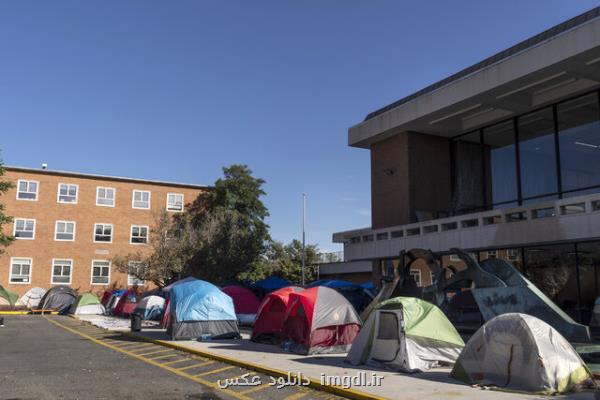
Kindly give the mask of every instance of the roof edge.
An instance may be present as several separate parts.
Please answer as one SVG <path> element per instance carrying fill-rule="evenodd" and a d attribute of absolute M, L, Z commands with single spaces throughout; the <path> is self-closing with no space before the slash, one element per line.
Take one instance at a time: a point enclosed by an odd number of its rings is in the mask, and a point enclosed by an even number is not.
<path fill-rule="evenodd" d="M 98 180 L 106 180 L 122 182 L 126 182 L 147 184 L 196 189 L 211 189 L 211 186 L 196 184 L 145 179 L 139 178 L 134 178 L 105 175 L 84 173 L 59 170 L 52 170 L 37 168 L 24 167 L 8 165 L 4 165 L 3 168 L 8 171 L 44 174 L 56 176 L 62 176 Z"/>

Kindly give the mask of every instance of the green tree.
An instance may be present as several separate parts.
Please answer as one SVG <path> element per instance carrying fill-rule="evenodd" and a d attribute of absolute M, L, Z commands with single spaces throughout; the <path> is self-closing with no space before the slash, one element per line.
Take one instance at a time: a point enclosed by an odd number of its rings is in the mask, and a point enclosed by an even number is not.
<path fill-rule="evenodd" d="M 252 267 L 240 275 L 241 280 L 246 280 L 255 281 L 270 276 L 277 276 L 297 284 L 301 284 L 302 278 L 302 243 L 298 240 L 294 240 L 287 245 L 277 241 L 270 242 L 267 250 L 260 260 L 252 265 Z M 315 279 L 315 267 L 319 260 L 319 251 L 317 245 L 305 245 L 305 279 L 307 283 Z"/>
<path fill-rule="evenodd" d="M 0 255 L 3 251 L 3 248 L 9 245 L 14 239 L 12 236 L 5 234 L 2 228 L 5 224 L 12 222 L 12 218 L 5 214 L 5 206 L 0 203 Z M 8 181 L 0 180 L 0 196 L 4 195 L 9 189 L 13 187 L 12 183 Z M 2 161 L 0 159 L 0 177 L 4 176 L 4 172 L 5 172 Z"/>
<path fill-rule="evenodd" d="M 241 274 L 259 261 L 266 248 L 266 243 L 270 240 L 269 227 L 264 219 L 270 214 L 260 198 L 266 194 L 262 188 L 266 181 L 252 176 L 252 172 L 246 165 L 233 165 L 223 169 L 224 177 L 217 180 L 213 188 L 206 195 L 198 197 L 194 203 L 190 205 L 182 217 L 190 222 L 196 233 L 195 253 L 186 270 L 188 274 L 220 284 L 228 283 L 239 279 Z"/>
<path fill-rule="evenodd" d="M 155 216 L 155 222 L 149 232 L 149 250 L 115 256 L 111 261 L 118 271 L 130 274 L 139 279 L 152 282 L 159 287 L 163 287 L 181 278 L 184 270 L 194 255 L 196 244 L 198 240 L 197 233 L 186 218 L 179 216 L 173 218 L 164 210 L 163 212 Z"/>

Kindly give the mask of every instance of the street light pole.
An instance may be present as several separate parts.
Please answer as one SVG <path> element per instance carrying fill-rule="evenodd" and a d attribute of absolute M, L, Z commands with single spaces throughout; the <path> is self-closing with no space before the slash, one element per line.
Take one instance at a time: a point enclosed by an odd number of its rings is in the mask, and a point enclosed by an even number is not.
<path fill-rule="evenodd" d="M 305 234 L 306 212 L 306 194 L 302 193 L 303 199 L 303 207 L 302 228 L 302 256 L 301 254 L 302 264 L 301 270 L 302 278 L 302 286 L 306 285 L 305 284 Z"/>

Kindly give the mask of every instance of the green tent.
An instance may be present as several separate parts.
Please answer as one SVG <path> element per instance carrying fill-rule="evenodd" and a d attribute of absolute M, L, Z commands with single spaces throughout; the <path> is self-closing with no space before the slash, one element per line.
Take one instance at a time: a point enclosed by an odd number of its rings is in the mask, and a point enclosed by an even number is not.
<path fill-rule="evenodd" d="M 455 362 L 464 346 L 464 342 L 452 324 L 440 309 L 434 305 L 416 298 L 404 297 L 397 297 L 385 301 L 377 305 L 354 342 L 347 358 L 350 363 L 355 365 L 366 364 L 376 365 L 407 372 L 411 372 L 430 369 L 442 363 L 451 364 Z"/>
<path fill-rule="evenodd" d="M 9 291 L 2 286 L 0 284 L 0 307 L 3 306 L 10 306 L 8 307 L 12 308 L 16 305 L 15 304 L 19 297 L 18 294 Z"/>
<path fill-rule="evenodd" d="M 73 314 L 93 314 L 98 315 L 104 313 L 104 308 L 96 295 L 90 292 L 79 295 L 71 306 L 69 312 Z"/>

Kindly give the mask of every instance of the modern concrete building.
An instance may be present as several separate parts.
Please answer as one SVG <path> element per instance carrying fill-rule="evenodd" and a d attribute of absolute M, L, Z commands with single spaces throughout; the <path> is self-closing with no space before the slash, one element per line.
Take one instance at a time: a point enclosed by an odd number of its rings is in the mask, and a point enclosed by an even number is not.
<path fill-rule="evenodd" d="M 480 258 L 502 257 L 515 265 L 569 314 L 585 324 L 600 288 L 600 8 L 595 8 L 520 43 L 396 102 L 371 113 L 348 131 L 348 145 L 369 150 L 371 157 L 372 226 L 333 234 L 333 241 L 344 245 L 344 262 L 320 265 L 321 276 L 360 280 L 380 270 L 385 260 L 396 260 L 402 249 L 423 248 L 443 253 L 454 247 L 466 249 Z M 425 267 L 411 271 L 421 284 L 429 284 L 432 278 Z M 441 261 L 446 265 L 460 262 L 446 255 Z"/>
<path fill-rule="evenodd" d="M 96 175 L 39 169 L 6 167 L 6 175 L 1 179 L 11 181 L 15 185 L 10 191 L 0 197 L 0 202 L 5 205 L 7 215 L 14 217 L 13 223 L 5 227 L 6 233 L 17 238 L 0 257 L 0 285 L 14 292 L 22 294 L 31 288 L 37 286 L 47 289 L 53 285 L 66 284 L 79 291 L 101 292 L 108 287 L 123 287 L 146 284 L 127 274 L 116 271 L 111 261 L 114 256 L 147 252 L 149 248 L 147 244 L 151 228 L 160 212 L 164 210 L 170 213 L 183 211 L 186 203 L 190 203 L 206 190 L 206 186 Z"/>

